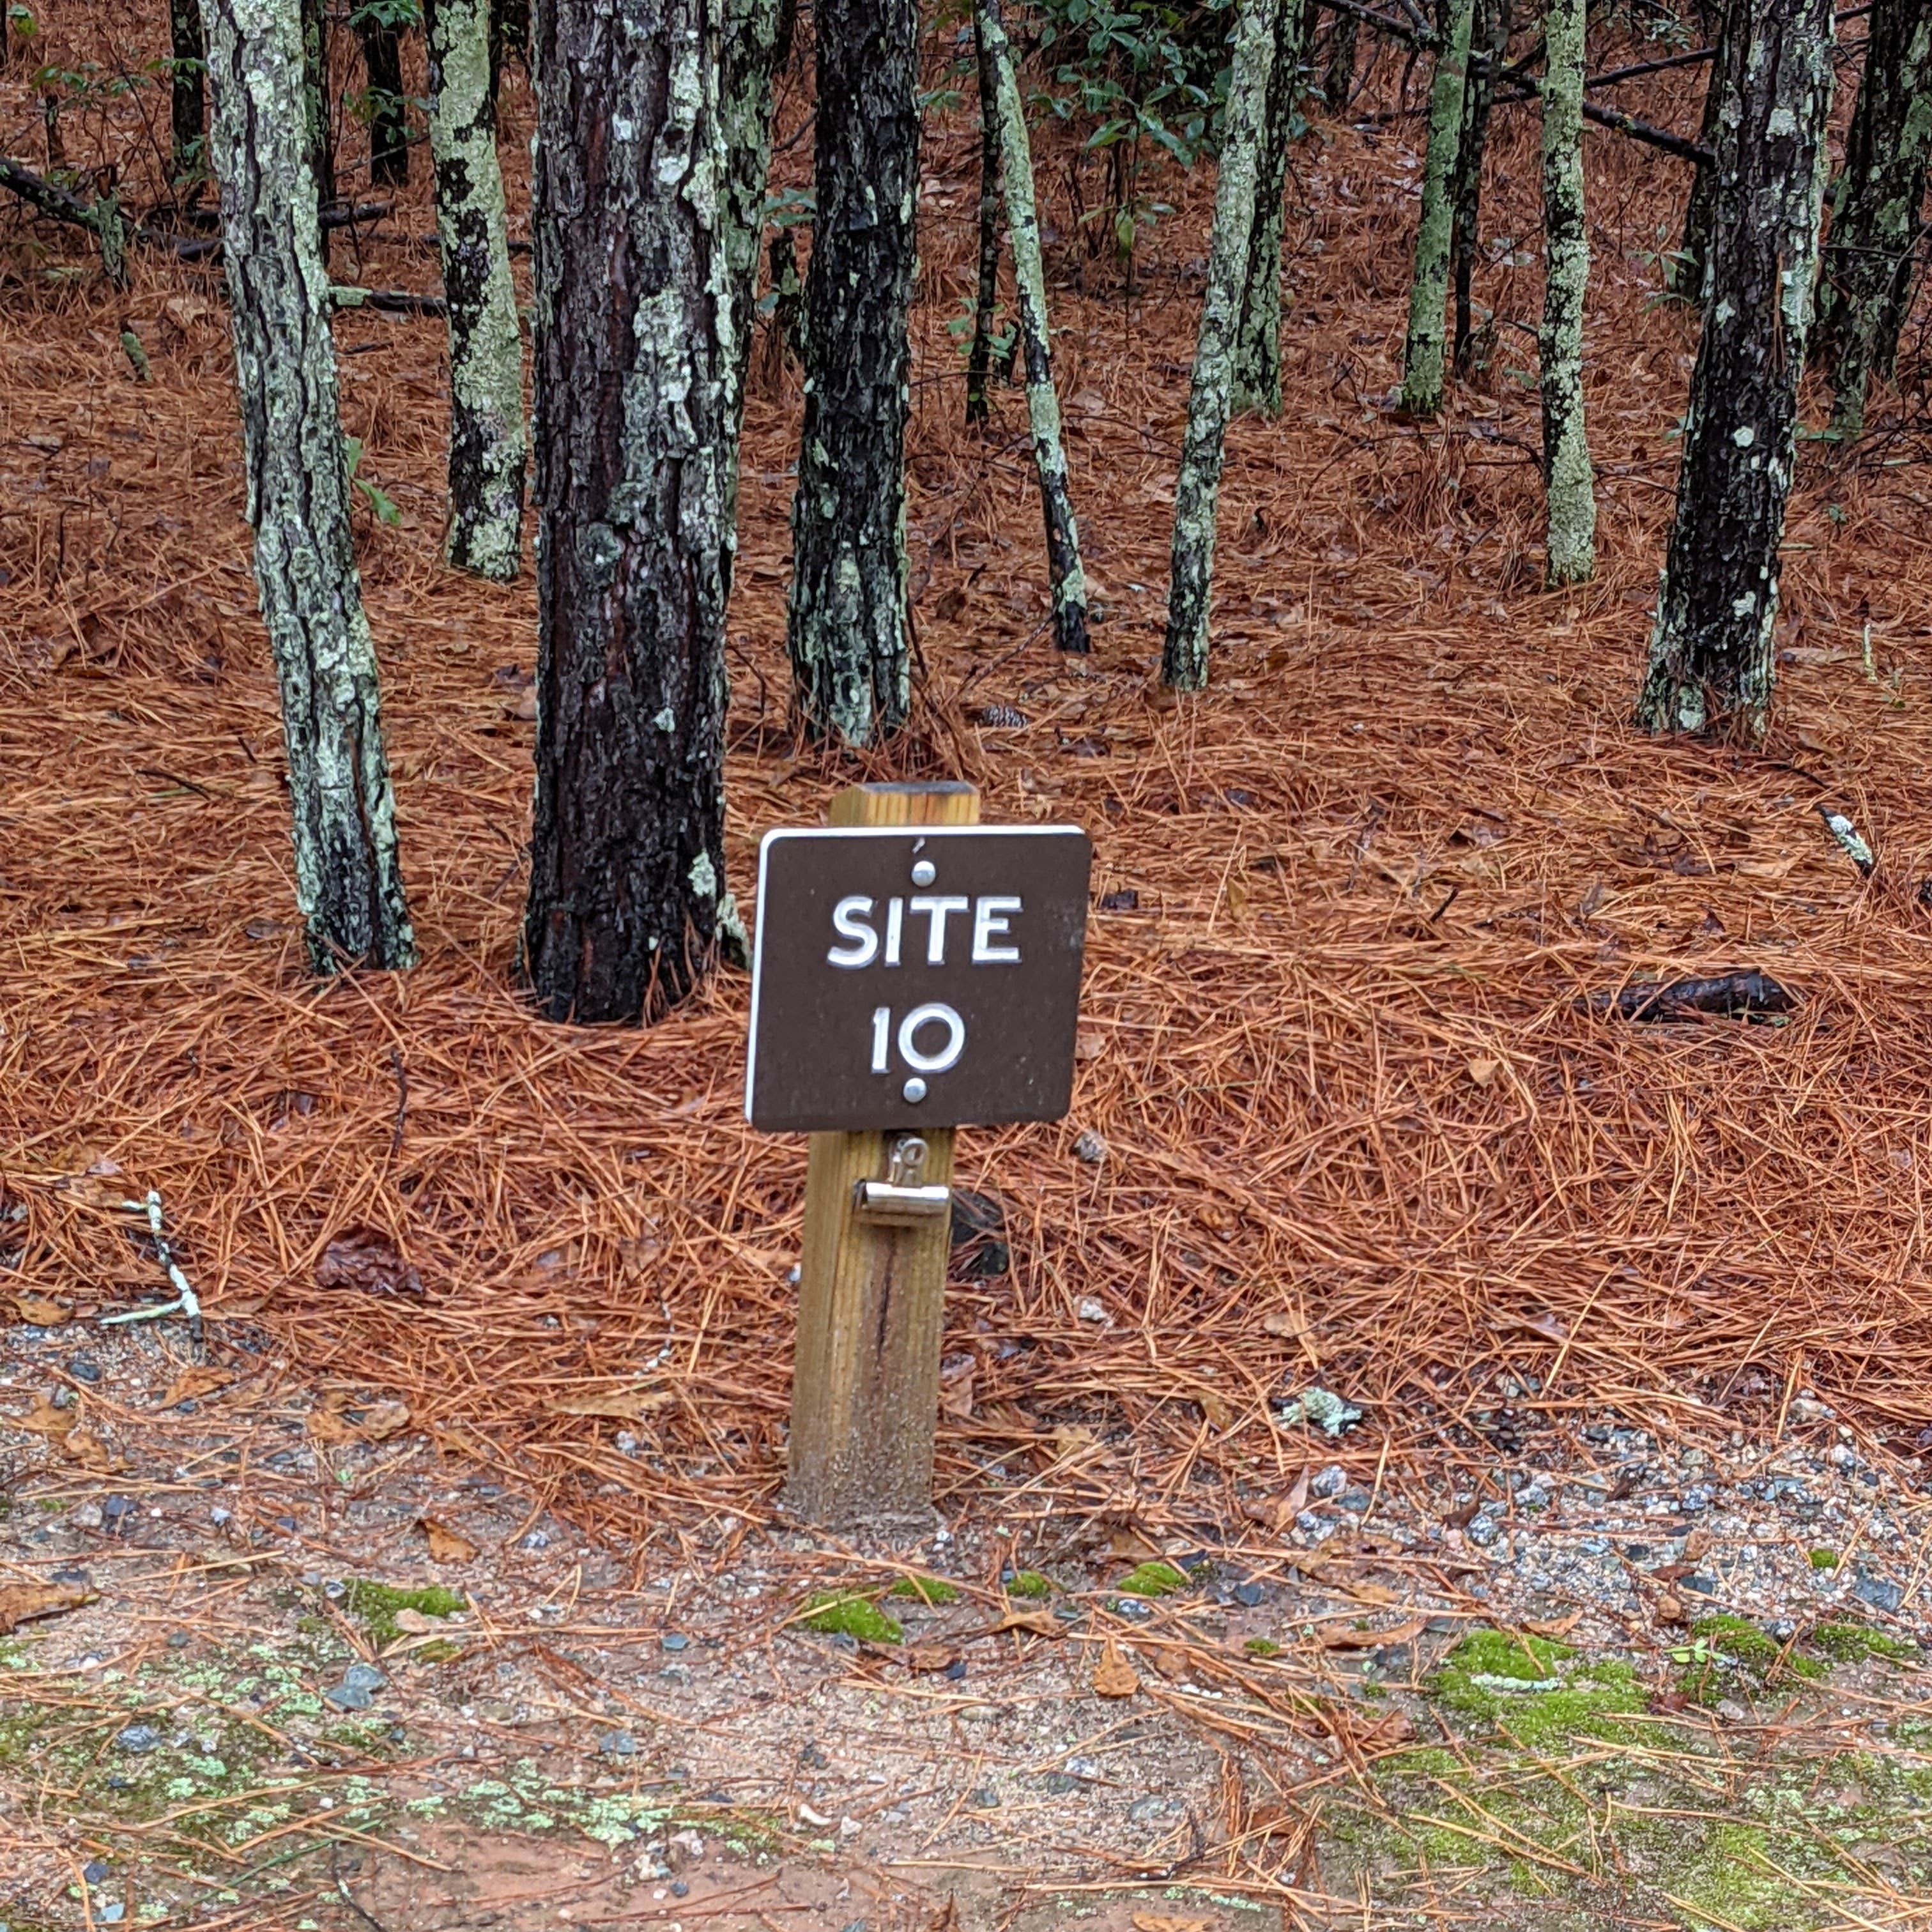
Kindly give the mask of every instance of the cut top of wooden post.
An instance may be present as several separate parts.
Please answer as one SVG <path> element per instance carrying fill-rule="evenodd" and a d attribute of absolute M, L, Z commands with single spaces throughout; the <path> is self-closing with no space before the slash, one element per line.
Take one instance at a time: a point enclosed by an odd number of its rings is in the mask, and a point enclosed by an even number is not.
<path fill-rule="evenodd" d="M 900 825 L 975 825 L 980 822 L 980 798 L 976 787 L 962 781 L 868 784 L 847 788 L 835 796 L 830 806 L 829 823 L 836 826 L 882 826 Z"/>

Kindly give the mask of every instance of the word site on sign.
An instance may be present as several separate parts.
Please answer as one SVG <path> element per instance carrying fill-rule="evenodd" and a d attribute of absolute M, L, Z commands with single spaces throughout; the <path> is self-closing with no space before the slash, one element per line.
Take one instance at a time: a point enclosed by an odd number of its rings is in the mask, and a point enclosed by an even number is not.
<path fill-rule="evenodd" d="M 1059 1118 L 1070 1097 L 1091 848 L 1084 833 L 1072 826 L 836 828 L 772 831 L 762 843 L 746 1106 L 753 1124 L 769 1130 L 891 1129 Z"/>

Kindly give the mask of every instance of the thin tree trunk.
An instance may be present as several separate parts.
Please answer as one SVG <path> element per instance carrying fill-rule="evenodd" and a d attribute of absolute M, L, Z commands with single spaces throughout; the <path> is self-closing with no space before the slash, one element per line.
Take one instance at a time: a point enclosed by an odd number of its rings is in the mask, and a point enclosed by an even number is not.
<path fill-rule="evenodd" d="M 987 423 L 991 415 L 987 386 L 992 354 L 992 333 L 998 298 L 1000 202 L 998 83 L 984 29 L 982 11 L 976 6 L 974 19 L 981 132 L 977 274 L 973 331 L 966 373 L 964 416 L 968 426 Z"/>
<path fill-rule="evenodd" d="M 1718 121 L 1717 183 L 1703 324 L 1684 427 L 1677 508 L 1636 720 L 1650 731 L 1741 730 L 1755 739 L 1766 725 L 1773 686 L 1780 546 L 1792 476 L 1798 385 L 1810 316 L 1826 157 L 1824 134 L 1832 90 L 1832 0 L 1731 0 L 1725 33 L 1737 56 L 1726 63 L 1727 90 Z"/>
<path fill-rule="evenodd" d="M 1547 520 L 1546 578 L 1552 586 L 1585 582 L 1594 572 L 1595 513 L 1592 470 L 1586 430 L 1582 385 L 1584 309 L 1589 267 L 1582 149 L 1586 0 L 1547 0 L 1544 23 L 1546 50 L 1542 114 L 1543 190 L 1546 249 L 1546 287 L 1539 342 Z"/>
<path fill-rule="evenodd" d="M 528 72 L 530 56 L 530 0 L 490 0 L 489 86 L 493 106 L 498 98 L 502 64 L 506 57 L 513 57 Z"/>
<path fill-rule="evenodd" d="M 377 668 L 351 548 L 348 479 L 312 177 L 304 142 L 303 40 L 296 0 L 203 0 L 206 46 L 214 88 L 211 155 L 219 184 L 259 601 L 280 687 L 293 830 L 295 883 L 313 969 L 323 974 L 352 961 L 388 969 L 410 965 L 416 955 L 398 862 L 393 802 L 380 724 Z"/>
<path fill-rule="evenodd" d="M 738 452 L 756 317 L 757 291 L 763 240 L 774 73 L 789 54 L 796 0 L 724 0 L 724 36 L 720 58 L 718 114 L 726 157 L 722 237 L 730 304 L 733 356 L 724 454 L 728 544 L 725 562 L 728 600 L 736 554 Z"/>
<path fill-rule="evenodd" d="M 1329 57 L 1324 82 L 1324 98 L 1330 112 L 1339 113 L 1346 110 L 1352 96 L 1357 55 L 1358 20 L 1355 15 L 1336 12 L 1334 16 Z"/>
<path fill-rule="evenodd" d="M 302 82 L 300 124 L 304 131 L 305 153 L 314 184 L 318 212 L 328 208 L 336 199 L 334 136 L 329 97 L 328 22 L 325 0 L 298 0 L 302 57 Z M 322 230 L 322 259 L 326 266 L 328 248 L 328 230 Z"/>
<path fill-rule="evenodd" d="M 1833 206 L 1811 348 L 1814 361 L 1832 370 L 1835 392 L 1833 429 L 1843 440 L 1855 440 L 1862 431 L 1868 382 L 1891 375 L 1910 291 L 1932 133 L 1932 0 L 1880 0 L 1873 9 L 1864 64 Z"/>
<path fill-rule="evenodd" d="M 1269 79 L 1264 133 L 1257 166 L 1256 200 L 1232 369 L 1232 407 L 1237 414 L 1256 411 L 1274 417 L 1281 412 L 1280 326 L 1283 206 L 1290 140 L 1296 115 L 1304 45 L 1304 0 L 1280 0 L 1275 26 L 1274 62 Z"/>
<path fill-rule="evenodd" d="M 205 48 L 198 0 L 170 0 L 170 28 L 171 184 L 178 197 L 186 189 L 192 197 L 207 172 L 205 147 Z"/>
<path fill-rule="evenodd" d="M 654 1019 L 684 997 L 710 968 L 721 934 L 736 922 L 723 884 L 722 808 L 727 454 L 734 357 L 719 187 L 727 163 L 718 105 L 721 0 L 546 0 L 533 20 L 538 130 L 532 179 L 538 606 L 536 787 L 521 964 L 544 1015 L 580 1022 Z"/>
<path fill-rule="evenodd" d="M 1493 76 L 1505 58 L 1510 28 L 1509 0 L 1478 0 L 1472 20 L 1472 46 L 1484 58 L 1472 64 L 1466 88 L 1463 119 L 1450 196 L 1453 211 L 1452 260 L 1455 313 L 1452 365 L 1458 378 L 1467 378 L 1474 367 L 1475 338 L 1472 315 L 1472 280 L 1480 237 L 1480 200 L 1484 162 L 1493 94 Z"/>
<path fill-rule="evenodd" d="M 1666 266 L 1666 284 L 1672 292 L 1684 301 L 1700 304 L 1702 300 L 1717 192 L 1716 170 L 1712 165 L 1700 164 L 1695 169 L 1687 203 L 1685 220 L 1678 249 Z M 1714 153 L 1720 134 L 1719 115 L 1731 81 L 1726 69 L 1730 54 L 1721 23 L 1711 45 L 1714 46 L 1697 142 L 1707 151 Z"/>
<path fill-rule="evenodd" d="M 1435 58 L 1404 362 L 1402 406 L 1405 413 L 1414 418 L 1432 418 L 1440 408 L 1444 384 L 1444 335 L 1453 214 L 1450 197 L 1450 176 L 1462 136 L 1464 99 L 1474 0 L 1449 0 L 1446 22 Z"/>
<path fill-rule="evenodd" d="M 410 160 L 398 28 L 384 16 L 391 0 L 364 0 L 351 8 L 350 18 L 361 45 L 367 79 L 371 182 L 388 185 L 406 185 L 410 176 Z"/>
<path fill-rule="evenodd" d="M 903 723 L 910 701 L 904 538 L 904 440 L 908 401 L 908 310 L 913 274 L 919 133 L 918 13 L 916 0 L 820 0 L 814 16 L 817 68 L 814 244 L 806 276 L 804 419 L 793 516 L 794 562 L 787 634 L 797 705 L 809 729 L 853 746 L 869 744 Z"/>
<path fill-rule="evenodd" d="M 1242 0 L 1235 29 L 1233 60 L 1219 163 L 1207 279 L 1192 373 L 1187 420 L 1174 490 L 1174 518 L 1171 544 L 1169 609 L 1161 668 L 1163 683 L 1178 690 L 1199 691 L 1208 684 L 1208 622 L 1220 477 L 1231 399 L 1232 365 L 1256 214 L 1256 178 L 1264 138 L 1269 84 L 1274 64 L 1274 30 L 1280 0 Z"/>
<path fill-rule="evenodd" d="M 489 81 L 489 0 L 424 0 L 424 32 L 428 54 L 430 135 L 438 232 L 449 326 L 451 400 L 445 557 L 452 566 L 502 582 L 518 573 L 527 451 L 524 424 L 521 332 L 509 262 L 503 187 L 496 142 L 496 114 Z"/>
<path fill-rule="evenodd" d="M 1019 328 L 1036 471 L 1042 498 L 1056 645 L 1061 650 L 1083 653 L 1089 648 L 1086 593 L 1052 366 L 1045 278 L 1024 106 L 1000 13 L 1000 0 L 977 0 L 975 24 L 992 65 L 998 130 L 998 144 L 1014 261 Z"/>

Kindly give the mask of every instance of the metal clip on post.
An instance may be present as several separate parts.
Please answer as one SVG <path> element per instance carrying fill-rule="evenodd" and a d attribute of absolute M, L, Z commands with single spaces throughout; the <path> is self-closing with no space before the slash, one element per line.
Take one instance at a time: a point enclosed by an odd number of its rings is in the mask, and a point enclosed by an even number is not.
<path fill-rule="evenodd" d="M 888 1179 L 859 1180 L 854 1186 L 854 1216 L 860 1222 L 881 1226 L 917 1226 L 949 1214 L 951 1190 L 946 1184 L 923 1184 L 921 1180 L 927 1156 L 926 1142 L 915 1135 L 901 1137 L 892 1148 Z"/>

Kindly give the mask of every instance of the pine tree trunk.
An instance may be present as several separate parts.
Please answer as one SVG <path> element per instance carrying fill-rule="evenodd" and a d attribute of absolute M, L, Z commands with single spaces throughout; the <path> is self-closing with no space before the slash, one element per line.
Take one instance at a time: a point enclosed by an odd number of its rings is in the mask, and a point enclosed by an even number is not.
<path fill-rule="evenodd" d="M 763 241 L 774 73 L 789 52 L 795 0 L 724 0 L 718 110 L 726 155 L 722 236 L 734 356 L 724 463 L 728 496 L 726 575 L 728 600 L 736 554 L 739 447 L 756 319 L 757 293 Z"/>
<path fill-rule="evenodd" d="M 1086 593 L 1052 364 L 1044 271 L 1024 105 L 1000 16 L 1000 0 L 977 0 L 975 23 L 992 65 L 998 130 L 997 139 L 1014 261 L 1018 323 L 1036 471 L 1042 497 L 1056 644 L 1062 650 L 1082 653 L 1089 648 Z"/>
<path fill-rule="evenodd" d="M 1281 411 L 1280 327 L 1283 204 L 1290 141 L 1296 113 L 1304 47 L 1304 0 L 1280 0 L 1274 35 L 1274 56 L 1268 84 L 1264 134 L 1257 166 L 1256 202 L 1232 369 L 1232 407 L 1237 414 L 1256 412 L 1276 417 Z"/>
<path fill-rule="evenodd" d="M 1174 518 L 1171 544 L 1169 611 L 1162 655 L 1162 681 L 1172 688 L 1198 692 L 1207 685 L 1209 649 L 1208 622 L 1220 484 L 1231 398 L 1233 355 L 1255 223 L 1257 181 L 1274 58 L 1276 19 L 1281 0 L 1243 0 L 1237 16 L 1232 67 L 1220 154 L 1207 279 L 1192 378 L 1187 420 L 1174 489 Z"/>
<path fill-rule="evenodd" d="M 207 170 L 205 150 L 205 50 L 198 0 L 170 0 L 170 26 L 171 184 L 178 195 L 185 188 L 196 190 Z"/>
<path fill-rule="evenodd" d="M 981 133 L 977 272 L 973 332 L 966 373 L 964 416 L 968 425 L 986 424 L 991 416 L 987 386 L 991 362 L 993 324 L 997 307 L 1000 233 L 1000 176 L 998 84 L 983 28 L 982 11 L 976 6 L 974 17 Z"/>
<path fill-rule="evenodd" d="M 1667 265 L 1665 279 L 1668 289 L 1681 299 L 1696 304 L 1702 302 L 1717 189 L 1716 170 L 1709 164 L 1699 164 L 1695 170 L 1688 196 L 1684 224 L 1678 251 Z M 1714 49 L 1698 136 L 1699 145 L 1714 153 L 1720 132 L 1719 115 L 1730 82 L 1726 65 L 1730 55 L 1722 23 L 1710 44 Z"/>
<path fill-rule="evenodd" d="M 1440 407 L 1444 385 L 1444 337 L 1453 215 L 1450 194 L 1451 175 L 1461 136 L 1474 0 L 1449 0 L 1447 20 L 1435 60 L 1405 356 L 1401 407 L 1407 416 L 1420 419 L 1434 416 Z"/>
<path fill-rule="evenodd" d="M 1479 244 L 1482 176 L 1496 73 L 1505 58 L 1510 29 L 1508 0 L 1478 0 L 1472 17 L 1472 46 L 1485 58 L 1472 65 L 1465 91 L 1464 115 L 1450 195 L 1453 212 L 1452 263 L 1455 314 L 1452 365 L 1458 378 L 1467 378 L 1474 365 L 1474 340 L 1471 284 Z"/>
<path fill-rule="evenodd" d="M 489 76 L 489 0 L 424 0 L 424 31 L 428 52 L 430 136 L 439 239 L 448 315 L 451 390 L 446 559 L 452 566 L 499 581 L 511 581 L 518 572 L 526 460 L 521 334 L 508 255 L 504 193 L 496 142 L 496 116 Z"/>
<path fill-rule="evenodd" d="M 736 351 L 724 248 L 722 182 L 727 165 L 718 102 L 721 0 L 546 0 L 532 21 L 538 124 L 532 189 L 538 598 L 536 784 L 522 964 L 540 1010 L 552 1019 L 587 1022 L 654 1019 L 692 990 L 736 922 L 723 878 L 724 620 L 729 511 L 725 474 Z"/>
<path fill-rule="evenodd" d="M 1582 384 L 1584 311 L 1589 267 L 1582 149 L 1586 0 L 1547 0 L 1545 16 L 1545 74 L 1543 82 L 1543 190 L 1546 250 L 1546 287 L 1539 341 L 1547 520 L 1546 580 L 1552 586 L 1586 581 L 1594 572 L 1595 514 L 1593 476 L 1586 430 Z"/>
<path fill-rule="evenodd" d="M 1705 316 L 1684 426 L 1676 512 L 1636 719 L 1647 730 L 1763 733 L 1773 686 L 1780 546 L 1792 476 L 1798 400 L 1815 273 L 1832 82 L 1832 0 L 1731 0 L 1725 33 L 1737 56 L 1726 63 L 1727 88 L 1720 115 Z"/>
<path fill-rule="evenodd" d="M 493 106 L 498 100 L 502 64 L 506 57 L 514 58 L 528 72 L 530 57 L 530 0 L 489 0 L 489 91 Z"/>
<path fill-rule="evenodd" d="M 380 719 L 377 668 L 352 556 L 348 481 L 313 180 L 304 142 L 303 48 L 296 0 L 204 0 L 203 18 L 213 95 L 211 156 L 218 182 L 259 598 L 280 688 L 293 830 L 295 884 L 314 970 L 323 974 L 350 962 L 390 969 L 412 964 L 415 950 L 398 862 L 394 808 Z"/>
<path fill-rule="evenodd" d="M 368 88 L 371 182 L 382 185 L 406 185 L 410 176 L 410 155 L 401 68 L 400 36 L 397 28 L 380 16 L 386 0 L 361 0 L 361 4 L 352 4 L 350 16 L 362 50 Z"/>
<path fill-rule="evenodd" d="M 904 446 L 909 394 L 908 318 L 913 274 L 919 134 L 916 0 L 820 0 L 814 16 L 817 68 L 814 246 L 806 276 L 804 421 L 793 517 L 794 562 L 787 634 L 797 706 L 809 729 L 854 746 L 869 744 L 903 723 L 910 700 L 906 602 Z"/>
<path fill-rule="evenodd" d="M 1324 92 L 1325 102 L 1330 112 L 1337 114 L 1346 110 L 1352 96 L 1357 55 L 1358 20 L 1354 14 L 1336 13 L 1334 16 L 1328 62 L 1324 77 Z"/>
<path fill-rule="evenodd" d="M 1812 345 L 1813 360 L 1832 370 L 1835 391 L 1834 429 L 1844 440 L 1856 440 L 1862 430 L 1866 390 L 1870 377 L 1890 376 L 1910 297 L 1932 133 L 1932 0 L 1879 0 L 1872 11 L 1865 62 L 1834 202 Z"/>

